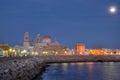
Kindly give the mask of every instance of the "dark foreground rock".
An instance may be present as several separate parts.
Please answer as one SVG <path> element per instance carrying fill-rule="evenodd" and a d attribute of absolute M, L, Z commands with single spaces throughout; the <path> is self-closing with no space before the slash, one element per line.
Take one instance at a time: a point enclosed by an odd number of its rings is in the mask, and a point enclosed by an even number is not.
<path fill-rule="evenodd" d="M 42 59 L 39 59 L 35 57 L 32 58 L 19 60 L 13 60 L 1 63 L 0 66 L 0 80 L 29 80 L 33 79 L 36 75 L 40 73 L 40 72 L 43 67 L 44 65 L 45 67 L 45 64 Z"/>
<path fill-rule="evenodd" d="M 110 56 L 80 56 L 77 55 L 73 56 L 43 56 L 31 57 L 27 57 L 23 58 L 25 57 L 19 58 L 20 57 L 16 58 L 0 58 L 0 80 L 31 80 L 37 76 L 35 75 L 37 75 L 41 72 L 42 72 L 47 63 L 57 63 L 61 62 L 59 63 L 63 62 L 61 63 L 66 62 L 120 62 L 120 56 L 112 56 L 114 55 Z"/>

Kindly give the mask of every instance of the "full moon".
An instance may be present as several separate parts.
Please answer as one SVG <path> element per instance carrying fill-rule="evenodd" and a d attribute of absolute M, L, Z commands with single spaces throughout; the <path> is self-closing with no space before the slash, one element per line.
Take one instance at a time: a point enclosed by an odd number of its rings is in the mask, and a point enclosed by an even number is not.
<path fill-rule="evenodd" d="M 115 6 L 111 6 L 109 9 L 109 12 L 112 13 L 116 13 L 117 9 Z"/>

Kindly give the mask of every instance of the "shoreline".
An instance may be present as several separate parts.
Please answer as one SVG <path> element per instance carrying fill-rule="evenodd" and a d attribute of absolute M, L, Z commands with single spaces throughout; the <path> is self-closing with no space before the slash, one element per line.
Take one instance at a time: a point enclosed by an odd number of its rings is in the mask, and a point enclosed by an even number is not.
<path fill-rule="evenodd" d="M 14 58 L 13 59 L 11 58 L 0 58 L 0 80 L 12 80 L 10 79 L 14 80 L 12 79 L 17 80 L 34 80 L 36 77 L 44 72 L 47 65 L 47 64 L 58 63 L 65 63 L 80 62 L 120 62 L 120 56 L 36 56 L 32 57 L 28 57 Z"/>
<path fill-rule="evenodd" d="M 50 64 L 59 63 L 57 64 L 62 63 L 73 63 L 77 62 L 78 63 L 83 63 L 92 62 L 94 61 L 85 61 L 83 62 L 82 60 L 81 62 L 75 61 L 76 62 L 70 61 L 72 62 L 52 62 L 46 63 L 46 67 L 45 65 L 42 69 L 41 67 L 40 73 L 35 76 L 37 77 L 35 77 L 31 80 L 36 80 L 40 78 L 40 80 L 42 80 L 42 76 L 46 70 L 46 68 L 50 66 L 51 65 L 47 65 Z M 95 63 L 102 63 L 109 62 L 107 63 L 114 62 L 112 61 L 102 61 L 104 62 L 99 61 L 95 61 L 93 62 Z M 116 63 L 116 62 L 119 63 L 120 63 L 120 61 L 114 61 Z"/>
<path fill-rule="evenodd" d="M 40 78 L 40 80 L 43 78 L 41 77 L 44 72 L 45 72 L 47 67 L 49 67 L 49 65 L 47 64 L 43 67 L 42 67 L 39 73 L 40 74 L 38 74 L 31 80 L 35 80 L 39 78 Z"/>

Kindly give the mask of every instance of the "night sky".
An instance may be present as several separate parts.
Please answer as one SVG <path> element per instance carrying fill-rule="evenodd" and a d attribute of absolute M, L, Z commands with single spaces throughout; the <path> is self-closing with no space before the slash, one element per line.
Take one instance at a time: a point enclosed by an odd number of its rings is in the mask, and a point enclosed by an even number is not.
<path fill-rule="evenodd" d="M 7 43 L 10 45 L 21 45 L 23 44 L 23 40 L 24 32 L 29 32 L 31 37 L 31 40 L 35 40 L 37 34 L 39 33 L 42 37 L 45 35 L 49 35 L 51 36 L 53 41 L 56 39 L 57 40 L 62 44 L 69 47 L 73 48 L 76 42 L 85 43 L 88 49 L 89 48 L 98 48 L 102 47 L 107 48 L 120 48 L 120 0 L 0 0 L 0 43 Z M 110 6 L 116 6 L 117 8 L 117 12 L 113 14 L 111 14 L 108 10 Z"/>

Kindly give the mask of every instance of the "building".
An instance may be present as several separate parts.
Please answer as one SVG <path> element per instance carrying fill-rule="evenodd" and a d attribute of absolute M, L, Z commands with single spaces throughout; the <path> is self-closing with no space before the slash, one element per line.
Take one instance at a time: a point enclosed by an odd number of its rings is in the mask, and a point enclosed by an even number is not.
<path fill-rule="evenodd" d="M 43 50 L 42 54 L 47 55 L 66 55 L 66 47 L 60 46 L 56 46 L 52 45 L 54 46 L 50 45 L 52 46 L 44 46 L 42 50 Z"/>
<path fill-rule="evenodd" d="M 106 51 L 102 49 L 90 49 L 90 55 L 106 55 Z"/>
<path fill-rule="evenodd" d="M 79 55 L 85 55 L 85 52 L 86 48 L 85 44 L 81 43 L 77 43 L 75 49 L 76 54 Z"/>
<path fill-rule="evenodd" d="M 25 32 L 24 37 L 24 48 L 27 49 L 29 48 L 30 44 L 30 39 L 29 32 Z"/>
<path fill-rule="evenodd" d="M 7 44 L 0 44 L 0 56 L 6 56 L 6 57 L 10 56 L 9 52 L 10 46 Z"/>
<path fill-rule="evenodd" d="M 41 55 L 42 55 L 46 52 L 48 52 L 50 54 L 54 54 L 53 51 L 56 51 L 57 54 L 61 52 L 62 52 L 62 51 L 64 47 L 62 46 L 61 45 L 58 41 L 53 41 L 52 43 L 51 37 L 49 35 L 45 35 L 42 40 L 42 38 L 41 38 L 40 34 L 37 34 L 36 39 L 35 41 L 31 41 L 30 39 L 30 35 L 29 32 L 25 32 L 24 37 L 24 44 L 23 42 L 24 46 L 23 46 L 26 51 L 27 49 L 27 53 L 29 50 L 29 54 L 32 55 L 33 52 L 38 52 L 40 56 Z"/>
<path fill-rule="evenodd" d="M 23 48 L 26 50 L 27 50 L 27 52 L 25 51 L 26 53 L 29 52 L 28 56 L 29 55 L 31 55 L 34 47 L 33 48 L 33 44 L 34 46 L 33 41 L 30 41 L 30 36 L 29 32 L 25 32 L 24 37 L 24 44 Z"/>
<path fill-rule="evenodd" d="M 51 42 L 51 37 L 47 35 L 45 36 L 44 37 L 42 42 L 45 43 L 50 44 Z"/>

